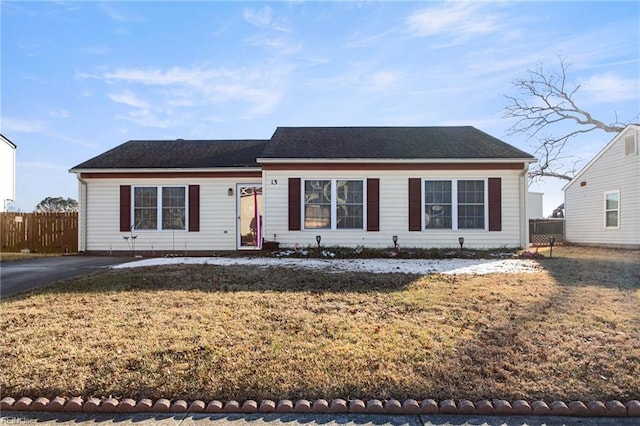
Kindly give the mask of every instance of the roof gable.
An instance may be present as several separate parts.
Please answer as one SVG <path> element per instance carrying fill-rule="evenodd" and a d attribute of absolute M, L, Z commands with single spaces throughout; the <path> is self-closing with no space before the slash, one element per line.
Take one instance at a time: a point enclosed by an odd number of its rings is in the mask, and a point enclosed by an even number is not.
<path fill-rule="evenodd" d="M 570 182 L 563 186 L 562 190 L 565 191 L 569 188 L 576 182 L 612 147 L 621 139 L 626 136 L 627 136 L 630 131 L 640 132 L 640 125 L 636 124 L 629 124 L 620 132 L 608 143 L 602 148 L 600 152 L 585 165 L 576 175 Z"/>
<path fill-rule="evenodd" d="M 533 159 L 531 155 L 512 146 L 471 126 L 462 127 L 278 127 L 261 156 L 259 161 L 271 159 L 447 159 Z"/>
<path fill-rule="evenodd" d="M 3 141 L 12 148 L 15 149 L 17 148 L 17 145 L 10 140 L 6 137 L 4 135 L 0 134 L 0 139 Z"/>
<path fill-rule="evenodd" d="M 260 167 L 255 161 L 264 148 L 266 141 L 262 140 L 234 140 L 230 141 L 218 140 L 183 140 L 179 139 L 170 141 L 129 141 L 76 166 L 71 170 L 78 169 L 151 169 L 176 168 L 180 169 L 234 167 Z"/>

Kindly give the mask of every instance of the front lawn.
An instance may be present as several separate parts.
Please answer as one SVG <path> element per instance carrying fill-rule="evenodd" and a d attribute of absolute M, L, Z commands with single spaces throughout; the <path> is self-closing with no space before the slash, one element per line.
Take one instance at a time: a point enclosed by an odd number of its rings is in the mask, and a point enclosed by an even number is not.
<path fill-rule="evenodd" d="M 266 270 L 236 266 L 178 265 L 109 271 L 1 301 L 0 383 L 3 396 L 81 396 L 218 400 L 273 399 L 393 398 L 478 399 L 491 398 L 546 400 L 640 399 L 640 253 L 556 247 L 553 259 L 541 259 L 544 272 L 532 274 L 500 274 L 471 276 L 335 273 L 274 268 Z"/>

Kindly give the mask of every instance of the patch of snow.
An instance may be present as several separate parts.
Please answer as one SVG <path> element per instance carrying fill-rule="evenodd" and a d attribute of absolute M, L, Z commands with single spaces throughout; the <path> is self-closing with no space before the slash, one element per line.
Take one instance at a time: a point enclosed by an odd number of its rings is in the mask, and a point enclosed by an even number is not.
<path fill-rule="evenodd" d="M 234 265 L 251 266 L 263 268 L 274 267 L 301 268 L 333 273 L 348 272 L 387 273 L 396 273 L 426 275 L 439 273 L 446 274 L 476 274 L 480 275 L 495 273 L 536 273 L 541 271 L 539 264 L 533 260 L 527 259 L 321 259 L 281 258 L 246 257 L 170 257 L 168 258 L 151 258 L 113 266 L 114 269 L 130 268 L 174 264 L 201 264 L 223 266 Z"/>

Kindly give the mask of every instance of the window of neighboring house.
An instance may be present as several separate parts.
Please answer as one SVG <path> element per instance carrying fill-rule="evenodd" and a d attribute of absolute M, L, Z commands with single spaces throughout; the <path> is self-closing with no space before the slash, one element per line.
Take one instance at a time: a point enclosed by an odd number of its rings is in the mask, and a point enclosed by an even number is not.
<path fill-rule="evenodd" d="M 620 192 L 618 191 L 605 192 L 605 228 L 619 228 L 620 199 Z"/>
<path fill-rule="evenodd" d="M 328 179 L 326 180 L 304 180 L 304 229 L 364 229 L 364 180 L 350 180 Z"/>
<path fill-rule="evenodd" d="M 453 179 L 451 180 L 424 180 L 425 229 L 486 229 L 486 180 L 465 180 Z"/>
<path fill-rule="evenodd" d="M 159 224 L 161 225 L 160 229 L 167 230 L 186 230 L 186 190 L 184 186 L 176 187 L 168 187 L 135 187 L 133 196 L 134 200 L 133 207 L 134 215 L 134 229 L 141 230 L 155 230 L 159 229 Z"/>

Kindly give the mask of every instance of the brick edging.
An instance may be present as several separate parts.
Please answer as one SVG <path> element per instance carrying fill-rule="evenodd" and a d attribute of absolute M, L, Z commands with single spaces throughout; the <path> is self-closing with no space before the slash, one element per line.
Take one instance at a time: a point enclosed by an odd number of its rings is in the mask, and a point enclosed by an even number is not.
<path fill-rule="evenodd" d="M 328 401 L 323 399 L 313 400 L 270 400 L 222 401 L 214 400 L 209 402 L 161 399 L 153 400 L 144 398 L 137 401 L 127 398 L 119 400 L 115 398 L 86 398 L 77 397 L 69 398 L 57 397 L 52 400 L 40 397 L 33 400 L 27 397 L 18 398 L 6 397 L 0 401 L 0 411 L 92 412 L 97 413 L 139 413 L 143 412 L 184 413 L 324 413 L 348 414 L 355 413 L 380 414 L 470 414 L 493 415 L 543 415 L 568 416 L 640 417 L 640 400 L 630 400 L 625 403 L 616 400 L 583 402 L 579 401 L 554 401 L 548 404 L 540 399 L 530 403 L 524 400 L 509 401 L 500 399 L 472 401 L 464 399 L 456 400 L 449 399 L 438 402 L 432 399 L 418 400 L 410 399 L 399 401 L 394 399 L 386 400 L 373 399 L 365 401 L 357 399 L 351 400 L 335 399 Z"/>

